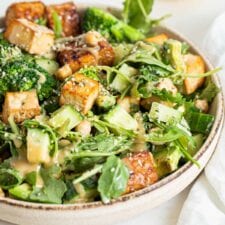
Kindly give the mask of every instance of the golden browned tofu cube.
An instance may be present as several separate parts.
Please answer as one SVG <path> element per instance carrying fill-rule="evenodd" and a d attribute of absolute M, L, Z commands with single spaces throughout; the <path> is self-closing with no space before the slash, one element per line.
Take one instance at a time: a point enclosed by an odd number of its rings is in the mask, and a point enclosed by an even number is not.
<path fill-rule="evenodd" d="M 60 101 L 60 105 L 69 104 L 74 105 L 78 111 L 80 111 L 84 114 L 86 114 L 92 107 L 99 94 L 99 83 L 96 81 L 85 76 L 85 75 L 77 73 L 73 75 L 71 79 L 65 83 L 61 90 Z"/>
<path fill-rule="evenodd" d="M 6 10 L 5 23 L 7 27 L 14 19 L 19 19 L 23 18 L 33 22 L 37 21 L 37 20 L 45 17 L 45 6 L 42 2 L 38 1 L 33 1 L 35 2 L 24 2 L 14 3 L 8 7 L 7 12 Z"/>
<path fill-rule="evenodd" d="M 18 46 L 30 53 L 35 54 L 42 55 L 50 51 L 54 43 L 54 32 L 49 29 L 43 26 L 38 25 L 29 21 L 25 19 L 18 19 L 13 21 L 12 21 L 8 27 L 7 28 L 4 34 L 5 37 L 9 42 Z"/>
<path fill-rule="evenodd" d="M 200 56 L 189 54 L 188 54 L 184 56 L 184 58 L 187 70 L 186 73 L 192 75 L 196 75 L 205 73 L 205 64 L 203 60 Z M 200 87 L 204 84 L 205 80 L 205 78 L 204 77 L 198 78 L 193 78 L 189 77 L 184 80 L 184 84 L 185 88 L 187 94 L 191 94 L 193 93 Z"/>
<path fill-rule="evenodd" d="M 58 14 L 60 16 L 62 24 L 63 31 L 62 36 L 77 36 L 75 35 L 79 34 L 80 28 L 79 20 L 79 16 L 77 12 L 77 8 L 73 2 L 69 2 L 65 3 L 52 5 L 47 6 L 47 10 L 48 26 L 52 29 L 54 29 L 54 23 L 53 14 L 54 12 Z"/>
<path fill-rule="evenodd" d="M 82 35 L 82 37 L 78 38 L 77 37 L 75 41 L 70 41 L 62 46 L 59 46 L 59 48 L 55 50 L 58 51 L 58 57 L 57 55 L 58 60 L 62 66 L 68 64 L 72 70 L 73 73 L 86 66 L 97 65 L 103 65 L 112 66 L 114 62 L 115 55 L 114 51 L 112 47 L 99 33 L 94 31 L 91 31 L 87 33 Z"/>
<path fill-rule="evenodd" d="M 123 159 L 123 161 L 126 165 L 130 171 L 130 175 L 126 191 L 126 193 L 128 193 L 141 189 L 158 181 L 158 175 L 155 166 L 154 158 L 150 152 L 144 151 L 145 152 L 136 153 Z"/>
<path fill-rule="evenodd" d="M 61 65 L 63 66 L 59 73 L 57 74 L 59 79 L 62 80 L 70 76 L 68 72 L 67 74 L 68 69 L 67 66 L 65 68 L 64 66 L 68 64 L 71 70 L 73 74 L 74 73 L 78 71 L 82 68 L 86 66 L 93 66 L 97 65 L 96 57 L 89 52 L 84 50 L 80 51 L 66 50 L 63 51 L 58 54 L 58 59 Z"/>
<path fill-rule="evenodd" d="M 39 105 L 37 94 L 35 89 L 30 91 L 18 92 L 7 92 L 5 96 L 5 101 L 4 101 L 2 117 L 4 122 L 7 123 L 8 121 L 9 116 L 13 116 L 14 119 L 16 123 L 18 123 L 22 122 L 26 119 L 30 119 L 36 117 L 34 116 L 40 115 L 41 109 Z"/>
<path fill-rule="evenodd" d="M 168 40 L 168 36 L 167 35 L 162 33 L 162 34 L 156 36 L 150 37 L 145 40 L 146 42 L 153 43 L 161 45 L 167 40 Z"/>

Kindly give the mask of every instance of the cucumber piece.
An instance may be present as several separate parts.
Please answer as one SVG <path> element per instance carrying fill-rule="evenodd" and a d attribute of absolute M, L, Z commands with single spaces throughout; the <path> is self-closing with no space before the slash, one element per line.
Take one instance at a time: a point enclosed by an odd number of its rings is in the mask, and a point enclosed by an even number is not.
<path fill-rule="evenodd" d="M 192 132 L 200 133 L 205 134 L 209 133 L 210 130 L 212 126 L 214 121 L 214 117 L 213 115 L 196 112 L 189 112 L 186 117 L 188 123 Z"/>
<path fill-rule="evenodd" d="M 111 84 L 110 85 L 111 88 L 121 93 L 122 93 L 126 90 L 131 86 L 131 82 L 128 76 L 125 75 L 121 73 L 118 73 Z"/>
<path fill-rule="evenodd" d="M 126 64 L 124 64 L 120 67 L 119 72 L 114 79 L 111 84 L 110 87 L 119 92 L 122 93 L 130 87 L 132 83 L 131 78 L 133 76 L 137 74 L 137 70 L 134 68 Z"/>
<path fill-rule="evenodd" d="M 26 137 L 27 145 L 27 158 L 30 164 L 31 163 L 37 164 L 40 163 L 46 163 L 46 164 L 50 162 L 50 151 L 51 141 L 49 135 L 41 130 L 36 128 L 29 128 L 27 132 L 27 139 Z"/>
<path fill-rule="evenodd" d="M 150 120 L 158 122 L 163 122 L 169 124 L 176 124 L 181 122 L 182 118 L 182 112 L 179 111 L 164 105 L 156 102 L 153 102 L 152 105 L 149 115 Z"/>
<path fill-rule="evenodd" d="M 122 128 L 126 130 L 131 130 L 136 131 L 138 127 L 138 123 L 137 122 L 130 114 L 126 112 L 127 111 L 120 106 L 118 104 L 116 107 L 111 110 L 104 116 L 104 120 L 114 125 Z"/>
<path fill-rule="evenodd" d="M 133 67 L 132 67 L 125 63 L 125 64 L 122 65 L 119 70 L 120 72 L 129 78 L 137 74 L 138 73 L 137 69 L 136 69 Z"/>
<path fill-rule="evenodd" d="M 55 61 L 50 59 L 44 58 L 38 58 L 35 60 L 37 64 L 48 72 L 49 74 L 54 75 L 57 70 L 59 69 L 59 64 Z"/>
<path fill-rule="evenodd" d="M 64 105 L 59 109 L 53 113 L 52 113 L 51 117 L 49 121 L 49 125 L 56 129 L 58 133 L 62 136 L 66 136 L 68 132 L 77 126 L 83 119 L 82 115 L 71 105 Z"/>
<path fill-rule="evenodd" d="M 14 198 L 23 200 L 28 201 L 29 199 L 30 193 L 31 195 L 32 190 L 31 186 L 25 183 L 24 184 L 17 186 L 11 189 L 9 189 L 9 193 L 11 197 L 12 196 Z"/>

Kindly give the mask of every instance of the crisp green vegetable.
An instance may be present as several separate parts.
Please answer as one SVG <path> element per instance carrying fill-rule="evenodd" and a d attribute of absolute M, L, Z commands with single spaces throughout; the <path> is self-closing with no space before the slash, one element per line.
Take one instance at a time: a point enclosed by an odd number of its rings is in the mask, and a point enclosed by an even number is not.
<path fill-rule="evenodd" d="M 171 145 L 173 146 L 169 146 L 162 150 L 154 154 L 154 158 L 156 163 L 156 166 L 159 177 L 162 177 L 178 169 L 178 163 L 182 156 L 182 154 L 177 146 Z"/>
<path fill-rule="evenodd" d="M 119 20 L 111 14 L 97 8 L 88 8 L 85 13 L 83 22 L 84 21 L 82 25 L 83 31 L 86 32 L 91 30 L 95 30 L 99 32 L 108 39 L 113 42 L 133 42 L 144 38 L 144 35 L 140 32 L 134 28 Z"/>
<path fill-rule="evenodd" d="M 52 14 L 53 22 L 54 26 L 53 28 L 55 35 L 56 38 L 58 38 L 62 37 L 63 30 L 61 18 L 60 17 L 57 13 L 57 12 L 54 11 Z"/>
<path fill-rule="evenodd" d="M 171 128 L 168 130 L 164 130 L 159 128 L 152 131 L 147 135 L 146 136 L 146 141 L 149 142 L 150 142 L 156 145 L 162 145 L 166 143 L 171 142 L 175 140 L 181 138 L 179 137 L 183 136 L 183 133 L 176 129 Z"/>
<path fill-rule="evenodd" d="M 0 187 L 3 189 L 10 189 L 17 186 L 17 185 L 21 184 L 23 178 L 22 177 L 19 173 L 19 172 L 13 169 L 9 168 L 1 168 L 0 166 Z"/>
<path fill-rule="evenodd" d="M 45 18 L 41 17 L 41 18 L 36 19 L 34 22 L 39 25 L 46 26 L 47 24 L 47 20 Z"/>
<path fill-rule="evenodd" d="M 3 38 L 3 34 L 0 34 L 0 66 L 2 66 L 7 62 L 12 60 L 16 58 L 22 57 L 23 56 L 22 52 L 20 48 L 16 47 L 8 42 L 8 41 Z M 0 69 L 1 72 L 3 70 L 1 69 Z"/>
<path fill-rule="evenodd" d="M 124 21 L 130 25 L 144 32 L 149 32 L 150 29 L 152 25 L 151 22 L 152 22 L 149 17 L 149 15 L 152 10 L 153 4 L 153 0 L 130 0 L 126 0 L 123 12 Z"/>
<path fill-rule="evenodd" d="M 209 114 L 200 113 L 196 112 L 189 112 L 187 116 L 187 120 L 190 126 L 192 132 L 196 132 L 206 134 L 209 132 L 212 126 L 214 120 L 214 116 L 213 116 Z"/>
<path fill-rule="evenodd" d="M 35 59 L 35 62 L 41 67 L 45 70 L 51 75 L 54 75 L 57 70 L 59 69 L 59 65 L 56 61 L 42 57 L 43 58 L 39 58 Z"/>
<path fill-rule="evenodd" d="M 153 102 L 149 115 L 150 120 L 155 121 L 159 123 L 162 122 L 168 124 L 176 124 L 180 122 L 182 118 L 182 113 L 179 111 L 164 105 L 159 103 Z"/>
<path fill-rule="evenodd" d="M 214 99 L 214 98 L 219 92 L 219 88 L 209 79 L 208 78 L 206 86 L 202 91 L 199 96 L 200 99 L 205 99 L 210 102 Z"/>
<path fill-rule="evenodd" d="M 127 130 L 131 130 L 136 131 L 138 126 L 137 121 L 128 113 L 120 106 L 118 104 L 114 109 L 110 110 L 105 116 L 104 114 L 104 120 L 112 124 Z"/>
<path fill-rule="evenodd" d="M 110 92 L 102 86 L 101 86 L 99 95 L 96 100 L 96 102 L 97 106 L 104 110 L 108 110 L 113 107 L 116 103 L 116 97 L 110 94 Z"/>
<path fill-rule="evenodd" d="M 61 136 L 66 136 L 68 132 L 79 124 L 83 119 L 82 115 L 72 106 L 70 105 L 65 105 L 53 113 L 49 121 L 49 125 L 53 127 Z"/>
<path fill-rule="evenodd" d="M 128 169 L 123 163 L 120 159 L 114 156 L 110 156 L 107 160 L 102 169 L 102 173 L 99 179 L 98 184 L 98 191 L 100 192 L 101 198 L 104 203 L 109 203 L 111 199 L 113 199 L 118 197 L 125 191 L 129 176 L 129 172 Z"/>
<path fill-rule="evenodd" d="M 164 50 L 164 54 L 165 60 L 166 62 L 171 64 L 175 70 L 176 69 L 177 71 L 184 72 L 185 70 L 185 64 L 182 53 L 182 43 L 176 40 L 175 40 L 170 39 L 166 41 L 163 46 Z"/>
<path fill-rule="evenodd" d="M 27 140 L 26 138 L 27 144 L 27 157 L 29 162 L 32 163 L 48 163 L 50 158 L 51 144 L 51 139 L 48 133 L 44 133 L 43 130 L 35 128 L 29 128 L 27 132 Z"/>
<path fill-rule="evenodd" d="M 124 44 L 114 44 L 113 47 L 115 54 L 115 59 L 114 64 L 116 65 L 124 59 L 124 57 L 128 55 L 133 47 L 133 45 L 132 44 L 128 44 L 122 43 Z"/>
<path fill-rule="evenodd" d="M 30 196 L 31 201 L 59 204 L 62 203 L 62 199 L 64 194 L 66 191 L 66 184 L 61 180 L 54 177 L 59 177 L 61 174 L 60 168 L 56 166 L 53 166 L 48 169 L 44 169 L 42 168 L 40 172 L 45 185 L 43 188 L 34 188 Z"/>
<path fill-rule="evenodd" d="M 51 144 L 48 146 L 49 150 L 49 154 L 50 156 L 54 156 L 58 151 L 58 139 L 55 132 L 47 125 L 39 122 L 35 120 L 26 120 L 23 125 L 24 125 L 25 128 L 30 129 L 35 129 L 34 133 L 35 132 L 38 132 L 37 139 L 36 141 L 39 143 L 40 146 L 40 141 L 38 136 L 42 134 L 40 133 L 43 133 L 43 137 L 45 138 L 46 144 L 46 145 Z M 45 135 L 44 134 L 47 134 L 48 136 L 48 137 Z M 31 136 L 31 140 L 32 142 L 32 138 Z M 41 138 L 40 138 L 41 140 L 43 139 Z"/>
<path fill-rule="evenodd" d="M 25 183 L 23 184 L 22 184 L 13 188 L 9 189 L 9 194 L 14 197 L 14 198 L 23 200 L 28 201 L 29 201 L 29 197 L 32 191 L 32 189 L 30 185 Z"/>
<path fill-rule="evenodd" d="M 7 61 L 1 68 L 0 78 L 0 94 L 2 98 L 6 91 L 25 91 L 30 90 L 36 88 L 37 90 L 38 96 L 41 101 L 51 96 L 57 84 L 55 79 L 46 71 L 32 60 L 26 59 L 16 59 Z"/>
<path fill-rule="evenodd" d="M 57 41 L 51 50 L 51 60 L 43 56 L 26 54 L 19 48 L 11 44 L 0 33 L 0 102 L 3 103 L 5 94 L 9 92 L 14 99 L 1 105 L 4 124 L 0 119 L 0 190 L 7 197 L 32 202 L 55 204 L 75 204 L 102 200 L 106 204 L 130 191 L 134 191 L 160 179 L 175 171 L 185 163 L 189 161 L 200 167 L 194 157 L 208 136 L 214 121 L 214 116 L 204 112 L 208 110 L 219 90 L 211 77 L 218 69 L 199 74 L 187 74 L 185 62 L 187 55 L 194 54 L 186 43 L 171 39 L 166 40 L 163 44 L 149 43 L 145 36 L 158 21 L 149 19 L 154 0 L 125 0 L 122 17 L 117 11 L 117 17 L 100 9 L 88 8 L 84 13 L 84 19 L 79 22 L 84 31 L 97 31 L 75 37 L 65 37 Z M 39 104 L 33 109 L 32 101 L 28 106 L 29 99 L 19 99 L 13 92 L 30 90 L 35 89 L 38 95 Z M 186 95 L 184 90 L 185 78 L 205 78 L 205 82 L 191 94 Z M 53 12 L 55 38 L 64 36 L 61 16 Z M 78 82 L 73 75 L 74 71 L 88 78 Z M 59 72 L 69 76 L 63 81 L 57 79 L 59 64 L 61 68 Z M 107 57 L 113 58 L 115 54 L 114 66 L 107 65 Z M 89 111 L 78 111 L 74 108 L 80 105 Z M 45 21 L 41 18 L 34 22 L 45 25 Z M 102 33 L 103 38 L 97 32 Z"/>

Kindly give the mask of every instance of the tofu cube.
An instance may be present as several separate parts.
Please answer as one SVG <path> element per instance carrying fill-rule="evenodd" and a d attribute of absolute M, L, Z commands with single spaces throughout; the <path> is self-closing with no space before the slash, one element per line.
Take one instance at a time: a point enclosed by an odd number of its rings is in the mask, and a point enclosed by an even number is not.
<path fill-rule="evenodd" d="M 6 12 L 5 21 L 6 27 L 15 19 L 19 19 L 23 18 L 28 20 L 34 22 L 37 20 L 45 17 L 45 6 L 42 2 L 38 1 L 33 1 L 35 2 L 24 2 L 14 3 L 8 7 L 7 11 Z"/>
<path fill-rule="evenodd" d="M 5 123 L 8 123 L 8 120 L 9 116 L 13 116 L 16 123 L 18 123 L 22 122 L 26 119 L 30 119 L 38 115 L 40 115 L 41 111 L 39 104 L 37 95 L 36 90 L 30 90 L 32 91 L 16 92 L 8 92 L 6 93 L 3 108 L 2 118 Z"/>
<path fill-rule="evenodd" d="M 123 161 L 126 165 L 128 168 L 130 172 L 130 177 L 128 181 L 127 190 L 126 188 L 126 193 L 128 193 L 141 189 L 158 181 L 158 175 L 157 173 L 155 164 L 154 159 L 151 153 L 147 151 L 143 151 L 143 152 L 136 153 L 123 159 Z"/>
<path fill-rule="evenodd" d="M 54 35 L 53 31 L 43 26 L 36 24 L 25 19 L 19 19 L 12 21 L 8 27 L 7 28 L 4 34 L 5 38 L 11 43 L 17 45 L 28 52 L 32 54 L 43 55 L 49 52 L 54 43 Z"/>
<path fill-rule="evenodd" d="M 168 36 L 165 34 L 164 33 L 151 37 L 147 38 L 145 41 L 149 43 L 153 43 L 161 45 L 163 45 L 163 44 L 167 39 L 168 41 Z"/>
<path fill-rule="evenodd" d="M 53 13 L 55 12 L 60 16 L 62 23 L 63 31 L 62 36 L 76 36 L 80 31 L 79 16 L 77 12 L 77 8 L 73 2 L 66 2 L 66 3 L 50 5 L 46 8 L 48 23 L 48 25 L 52 30 L 54 27 Z"/>
<path fill-rule="evenodd" d="M 62 66 L 69 65 L 73 73 L 77 72 L 77 71 L 86 66 L 104 65 L 111 66 L 113 65 L 115 57 L 115 53 L 110 43 L 99 33 L 95 31 L 90 31 L 78 38 L 74 41 L 66 44 L 58 48 L 58 53 L 57 58 L 59 62 Z"/>
<path fill-rule="evenodd" d="M 200 56 L 189 54 L 188 54 L 184 56 L 184 60 L 186 65 L 187 70 L 187 74 L 194 75 L 202 74 L 205 73 L 205 64 L 203 60 Z M 205 80 L 205 78 L 203 77 L 197 78 L 193 78 L 189 77 L 184 80 L 184 86 L 187 94 L 191 94 L 193 93 L 200 87 L 204 84 Z"/>
<path fill-rule="evenodd" d="M 99 94 L 99 83 L 96 81 L 85 76 L 85 75 L 77 73 L 73 75 L 71 79 L 67 81 L 61 89 L 60 102 L 61 105 L 68 104 L 74 105 L 77 110 L 83 112 L 81 113 L 86 114 L 92 107 Z"/>

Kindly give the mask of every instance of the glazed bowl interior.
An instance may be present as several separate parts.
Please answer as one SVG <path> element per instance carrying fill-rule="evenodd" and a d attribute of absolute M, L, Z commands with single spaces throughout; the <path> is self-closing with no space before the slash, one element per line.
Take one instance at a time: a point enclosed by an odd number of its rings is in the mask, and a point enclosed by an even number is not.
<path fill-rule="evenodd" d="M 200 160 L 207 150 L 214 138 L 217 134 L 222 125 L 223 121 L 223 97 L 222 93 L 219 93 L 212 103 L 210 111 L 215 117 L 215 121 L 210 133 L 207 139 L 204 144 L 195 156 L 195 160 Z M 125 195 L 111 202 L 110 205 L 117 204 L 142 196 L 168 184 L 187 171 L 192 167 L 197 167 L 189 162 L 180 168 L 175 172 L 154 184 L 138 191 Z M 8 198 L 0 197 L 0 204 L 3 203 L 13 206 L 18 206 L 40 210 L 59 210 L 59 206 L 57 205 L 44 204 L 25 202 L 13 199 Z M 195 54 L 201 55 L 205 62 L 207 70 L 213 69 L 212 65 L 208 61 L 205 56 L 203 56 L 195 46 L 179 34 L 172 30 L 168 28 L 164 27 L 159 27 L 155 29 L 155 33 L 166 33 L 170 37 L 178 40 L 187 42 L 191 48 L 191 52 Z M 117 14 L 120 10 L 119 9 L 114 2 L 108 3 L 109 2 L 95 1 L 90 0 L 88 1 L 83 1 L 81 0 L 76 2 L 81 15 L 84 9 L 90 6 L 94 6 L 108 10 Z M 108 207 L 105 205 L 99 201 L 100 202 L 81 203 L 64 205 L 60 205 L 60 210 L 77 210 L 86 209 Z M 221 89 L 221 86 L 218 78 L 215 74 L 212 78 L 215 84 Z M 203 169 L 203 165 L 199 170 L 199 172 Z"/>

